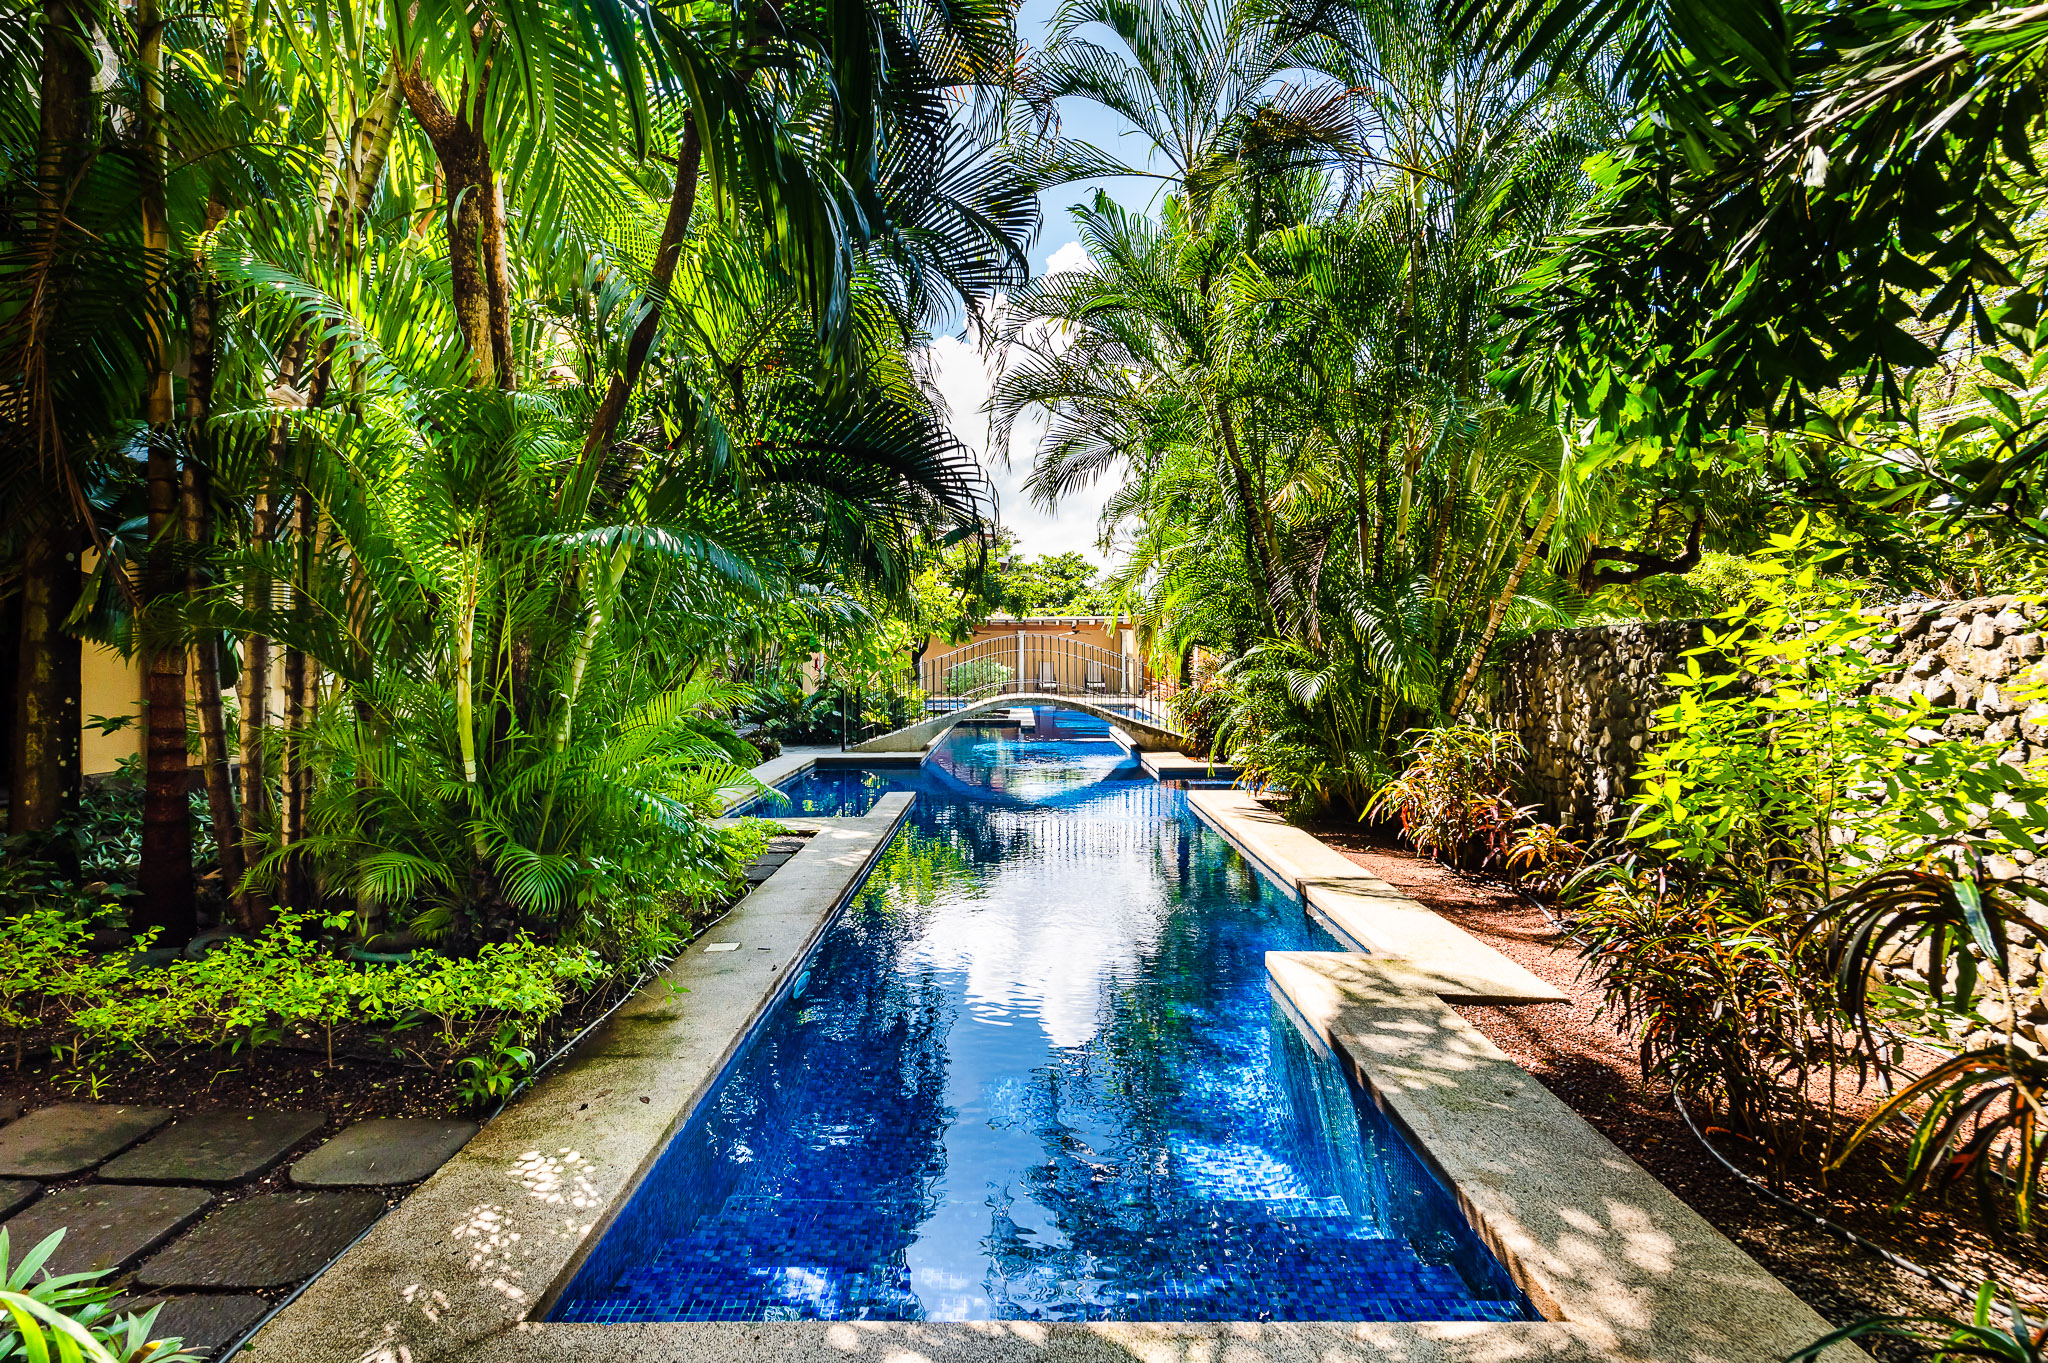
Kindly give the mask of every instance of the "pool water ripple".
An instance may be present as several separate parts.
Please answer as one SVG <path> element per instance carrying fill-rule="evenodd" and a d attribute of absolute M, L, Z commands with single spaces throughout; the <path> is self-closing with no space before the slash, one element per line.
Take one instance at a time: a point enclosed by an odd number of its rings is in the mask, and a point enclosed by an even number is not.
<path fill-rule="evenodd" d="M 815 952 L 799 990 L 775 1007 L 663 1155 L 557 1305 L 552 1318 L 576 1321 L 825 1319 L 1504 1320 L 1533 1314 L 1418 1159 L 1275 1004 L 1265 978 L 1266 950 L 1341 948 L 1303 909 L 1190 814 L 1183 793 L 1148 780 L 1098 719 L 1042 708 L 1032 728 L 990 723 L 956 728 L 921 770 L 823 771 L 799 778 L 762 814 L 858 815 L 892 788 L 917 792 L 911 817 Z"/>

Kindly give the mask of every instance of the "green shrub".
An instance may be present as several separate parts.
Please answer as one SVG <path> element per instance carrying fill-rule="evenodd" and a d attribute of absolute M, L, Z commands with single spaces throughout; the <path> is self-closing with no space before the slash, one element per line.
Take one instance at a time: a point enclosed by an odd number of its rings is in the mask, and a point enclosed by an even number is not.
<path fill-rule="evenodd" d="M 1006 685 L 1014 679 L 1016 671 L 1010 666 L 991 658 L 985 658 L 962 663 L 948 669 L 946 685 L 948 691 L 954 694 L 966 694 L 974 691 Z"/>
<path fill-rule="evenodd" d="M 947 669 L 944 683 L 945 693 L 954 696 L 965 695 L 984 688 L 994 687 L 1009 683 L 1016 675 L 1011 667 L 993 658 L 979 658 L 953 665 Z"/>
<path fill-rule="evenodd" d="M 51 910 L 17 919 L 0 939 L 0 1024 L 49 1046 L 74 1066 L 84 1060 L 138 1056 L 153 1060 L 189 1049 L 240 1049 L 287 1043 L 320 1046 L 331 1061 L 338 1046 L 354 1046 L 446 1074 L 478 1059 L 502 1073 L 505 1060 L 535 1040 L 573 1002 L 619 974 L 586 947 L 543 945 L 526 937 L 480 947 L 472 957 L 452 959 L 422 953 L 401 964 L 358 963 L 337 955 L 292 915 L 254 939 L 230 939 L 201 959 L 131 972 L 120 959 L 85 955 L 80 929 Z"/>
<path fill-rule="evenodd" d="M 1457 862 L 1470 848 L 1478 848 L 1488 860 L 1500 856 L 1506 832 L 1527 813 L 1513 802 L 1513 791 L 1527 753 L 1516 733 L 1467 724 L 1452 724 L 1412 732 L 1406 768 L 1384 784 L 1367 800 L 1367 817 L 1397 816 L 1406 839 L 1420 852 L 1446 862 Z"/>
<path fill-rule="evenodd" d="M 2003 921 L 2024 925 L 2025 885 L 1998 891 L 1983 868 L 1990 859 L 2037 846 L 2048 832 L 2048 782 L 2003 760 L 2003 746 L 1939 733 L 1946 716 L 1920 696 L 1881 689 L 1885 621 L 1858 609 L 1854 593 L 1825 579 L 1803 523 L 1754 566 L 1756 588 L 1669 680 L 1678 697 L 1657 715 L 1662 739 L 1643 760 L 1625 853 L 1588 866 L 1573 882 L 1574 930 L 1611 1008 L 1642 1035 L 1644 1068 L 1690 1100 L 1718 1106 L 1726 1127 L 1751 1140 L 1777 1170 L 1807 1159 L 1839 1163 L 1870 1129 L 1839 1142 L 1840 1103 L 1850 1070 L 1858 1086 L 1891 1070 L 1898 1053 L 1875 1033 L 1888 1028 L 1944 1045 L 1973 1029 L 1968 987 L 1943 989 L 1943 976 L 2005 980 Z M 1958 1057 L 1956 1073 L 1912 1095 L 1937 1101 L 1916 1139 L 1907 1191 L 1931 1186 L 1930 1151 L 1959 1173 L 2004 1101 L 2022 1147 L 2048 1149 L 2033 1103 L 2048 1099 L 2048 1072 L 2013 1041 L 2014 1002 L 2006 999 L 2007 1042 Z M 1918 948 L 1936 964 L 1926 986 L 1898 980 L 1881 992 L 1864 988 L 1873 971 Z M 1903 1117 L 1911 1102 L 1893 1100 L 1880 1115 Z"/>

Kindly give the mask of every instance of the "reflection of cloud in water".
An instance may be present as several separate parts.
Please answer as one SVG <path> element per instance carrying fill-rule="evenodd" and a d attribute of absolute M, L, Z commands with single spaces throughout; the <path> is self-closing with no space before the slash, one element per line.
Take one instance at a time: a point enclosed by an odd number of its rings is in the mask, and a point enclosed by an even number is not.
<path fill-rule="evenodd" d="M 1087 865 L 1049 852 L 1034 841 L 1006 860 L 999 890 L 1003 902 L 977 903 L 978 912 L 935 915 L 902 964 L 908 970 L 934 969 L 963 975 L 966 1008 L 979 1023 L 999 1026 L 1016 1016 L 1035 1019 L 1054 1048 L 1082 1046 L 1096 1035 L 1105 983 L 1111 975 L 1130 976 L 1156 935 L 1163 911 L 1149 873 L 1125 878 L 1096 862 Z"/>

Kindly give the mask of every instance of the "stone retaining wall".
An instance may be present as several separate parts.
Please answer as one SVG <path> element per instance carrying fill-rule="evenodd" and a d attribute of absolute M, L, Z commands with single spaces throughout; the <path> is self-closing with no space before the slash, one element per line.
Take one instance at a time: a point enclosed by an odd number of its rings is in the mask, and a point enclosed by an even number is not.
<path fill-rule="evenodd" d="M 1542 631 L 1503 650 L 1481 712 L 1493 723 L 1517 730 L 1529 752 L 1525 798 L 1539 807 L 1538 818 L 1564 824 L 1583 837 L 1613 833 L 1627 816 L 1631 780 L 1644 746 L 1654 741 L 1655 711 L 1673 698 L 1662 676 L 1683 666 L 1683 653 L 1700 645 L 1704 621 L 1681 621 Z M 2011 744 L 2014 760 L 2048 759 L 2048 706 L 2026 713 L 2010 694 L 2018 674 L 2042 657 L 2045 607 L 2007 595 L 1962 602 L 1917 601 L 1882 609 L 1898 633 L 1882 692 L 1902 696 L 1917 690 L 1938 706 L 1959 708 L 1942 726 L 1949 735 L 1976 734 Z M 2048 861 L 2039 874 L 2048 882 Z"/>
<path fill-rule="evenodd" d="M 1673 698 L 1661 676 L 1683 666 L 1683 654 L 1702 643 L 1702 621 L 1541 631 L 1504 651 L 1482 710 L 1493 723 L 1518 730 L 1529 752 L 1524 799 L 1538 806 L 1537 818 L 1565 824 L 1580 838 L 1617 834 L 1630 809 L 1626 799 L 1643 748 L 1654 741 L 1655 711 Z M 2048 705 L 2023 706 L 2012 696 L 2017 682 L 2042 664 L 2048 606 L 2005 595 L 1962 602 L 1917 601 L 1883 609 L 1897 633 L 1878 692 L 1902 698 L 1916 691 L 1938 706 L 1954 708 L 1941 727 L 1950 736 L 1973 734 L 2008 745 L 2008 761 L 2048 760 Z M 2021 1044 L 2048 1054 L 2048 994 L 2044 994 L 2044 961 L 2029 945 L 2014 942 L 2012 960 Z M 2048 885 L 2048 850 L 1991 859 L 1992 875 Z M 1924 947 L 1911 959 L 1896 959 L 1890 968 L 1900 976 L 1921 980 L 1927 961 Z M 1995 1027 L 2004 1021 L 2002 1002 L 1979 998 L 1978 1009 Z M 1973 1046 L 2002 1038 L 1994 1029 L 1963 1038 Z"/>

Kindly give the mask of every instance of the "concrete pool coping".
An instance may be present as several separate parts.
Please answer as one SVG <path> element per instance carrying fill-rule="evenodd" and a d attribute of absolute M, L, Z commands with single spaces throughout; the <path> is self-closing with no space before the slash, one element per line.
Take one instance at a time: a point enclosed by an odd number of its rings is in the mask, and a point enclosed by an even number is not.
<path fill-rule="evenodd" d="M 860 819 L 789 819 L 820 832 L 706 939 L 741 941 L 743 950 L 706 956 L 699 945 L 430 1180 L 257 1335 L 239 1357 L 269 1363 L 540 1363 L 544 1360 L 672 1360 L 676 1363 L 1018 1363 L 1052 1359 L 1110 1363 L 1504 1363 L 1526 1359 L 1658 1363 L 1766 1363 L 1827 1333 L 1826 1322 L 1475 1032 L 1445 1004 L 1442 991 L 1505 983 L 1489 972 L 1347 953 L 1268 953 L 1269 980 L 1432 1166 L 1510 1273 L 1551 1320 L 1510 1323 L 1080 1323 L 668 1322 L 604 1325 L 539 1320 L 594 1246 L 908 812 L 912 796 L 897 793 Z M 1202 816 L 1255 861 L 1302 892 L 1334 874 L 1283 824 L 1212 802 Z M 816 760 L 802 754 L 770 780 L 785 780 Z M 690 989 L 689 1009 L 676 1008 L 668 984 Z M 1865 1358 L 1845 1345 L 1830 1359 Z"/>
<path fill-rule="evenodd" d="M 479 1341 L 526 1338 L 529 1315 L 543 1314 L 767 1009 L 911 809 L 910 793 L 885 795 L 868 817 L 794 821 L 818 829 L 804 847 L 527 1094 L 495 1119 L 258 1333 L 237 1358 L 292 1363 L 319 1360 L 452 1358 Z M 705 946 L 735 941 L 741 949 L 707 953 Z"/>
<path fill-rule="evenodd" d="M 1345 942 L 1373 956 L 1398 958 L 1429 977 L 1436 993 L 1449 1002 L 1498 1004 L 1566 1002 L 1567 995 L 1388 883 L 1368 873 L 1306 831 L 1292 826 L 1241 789 L 1187 791 L 1188 800 L 1195 813 L 1271 876 L 1301 897 Z"/>

